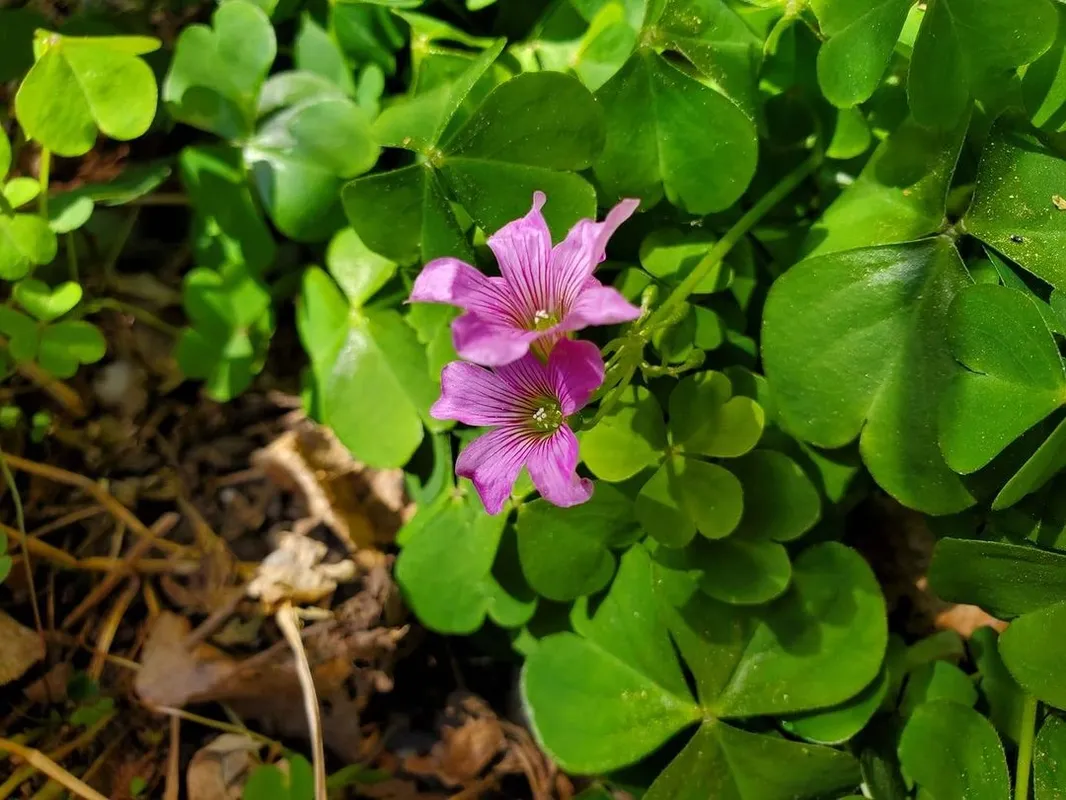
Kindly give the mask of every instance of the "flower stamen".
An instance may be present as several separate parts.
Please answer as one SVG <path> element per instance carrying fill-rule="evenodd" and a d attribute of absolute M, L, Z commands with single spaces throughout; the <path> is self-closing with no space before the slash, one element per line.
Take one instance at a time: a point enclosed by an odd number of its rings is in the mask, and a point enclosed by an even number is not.
<path fill-rule="evenodd" d="M 555 398 L 539 398 L 530 420 L 531 426 L 536 432 L 548 434 L 553 433 L 562 426 L 564 419 L 560 404 Z"/>
<path fill-rule="evenodd" d="M 533 315 L 531 323 L 531 329 L 537 331 L 547 330 L 555 326 L 559 321 L 558 315 L 544 309 L 538 309 Z"/>

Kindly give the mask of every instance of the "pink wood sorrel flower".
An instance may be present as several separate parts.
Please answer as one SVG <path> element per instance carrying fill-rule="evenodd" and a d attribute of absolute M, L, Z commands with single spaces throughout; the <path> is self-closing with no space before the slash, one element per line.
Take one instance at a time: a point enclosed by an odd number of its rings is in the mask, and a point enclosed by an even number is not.
<path fill-rule="evenodd" d="M 592 482 L 577 477 L 578 441 L 565 419 L 583 407 L 604 378 L 604 364 L 598 348 L 590 342 L 562 340 L 553 348 L 546 364 L 530 352 L 509 364 L 491 370 L 465 362 L 451 362 L 442 371 L 442 395 L 430 410 L 434 418 L 456 420 L 468 425 L 495 428 L 470 443 L 457 459 L 456 474 L 471 479 L 489 514 L 500 513 L 524 465 L 541 496 L 557 506 L 573 506 L 587 501 L 592 493 Z"/>
<path fill-rule="evenodd" d="M 640 311 L 613 288 L 602 285 L 591 273 L 605 258 L 605 247 L 610 237 L 635 210 L 639 201 L 627 198 L 613 208 L 602 223 L 587 218 L 576 223 L 563 242 L 553 248 L 548 227 L 540 211 L 546 199 L 542 192 L 535 192 L 531 211 L 524 217 L 507 224 L 487 240 L 499 264 L 502 277 L 488 277 L 469 264 L 453 258 L 439 258 L 427 264 L 415 282 L 410 301 L 448 303 L 466 311 L 452 325 L 454 346 L 462 359 L 489 366 L 505 365 L 522 357 L 532 348 L 543 357 L 564 334 L 593 325 L 613 324 L 637 319 Z"/>

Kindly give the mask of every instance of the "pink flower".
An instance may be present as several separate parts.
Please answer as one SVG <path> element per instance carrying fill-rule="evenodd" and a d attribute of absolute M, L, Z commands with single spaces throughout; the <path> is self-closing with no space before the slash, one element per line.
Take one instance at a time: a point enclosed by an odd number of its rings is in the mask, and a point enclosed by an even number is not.
<path fill-rule="evenodd" d="M 470 265 L 453 258 L 439 258 L 426 265 L 414 283 L 410 301 L 445 303 L 461 307 L 466 312 L 452 323 L 454 345 L 460 358 L 488 366 L 504 365 L 523 357 L 535 343 L 535 352 L 544 357 L 564 334 L 592 325 L 614 324 L 638 318 L 640 311 L 613 288 L 602 285 L 591 273 L 605 258 L 605 245 L 620 225 L 635 211 L 639 201 L 626 198 L 612 209 L 602 223 L 587 219 L 578 221 L 561 244 L 553 248 L 549 231 L 540 210 L 547 199 L 542 192 L 535 192 L 531 211 L 524 217 L 509 223 L 487 240 L 498 261 L 502 277 L 488 277 Z"/>
<path fill-rule="evenodd" d="M 526 467 L 536 489 L 549 502 L 564 507 L 583 503 L 592 496 L 592 482 L 577 477 L 578 441 L 565 419 L 583 407 L 604 379 L 604 364 L 598 348 L 590 342 L 566 340 L 555 345 L 546 364 L 530 352 L 509 364 L 491 370 L 464 362 L 451 362 L 442 371 L 442 394 L 430 410 L 434 418 L 457 420 L 468 425 L 495 428 L 467 445 L 456 462 L 456 474 L 471 479 L 489 514 L 499 514 L 510 494 L 522 468 Z"/>

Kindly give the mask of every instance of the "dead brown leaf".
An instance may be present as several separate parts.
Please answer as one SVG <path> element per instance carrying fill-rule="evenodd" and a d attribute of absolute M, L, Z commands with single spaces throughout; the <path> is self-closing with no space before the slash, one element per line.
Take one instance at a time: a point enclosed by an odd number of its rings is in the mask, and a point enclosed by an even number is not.
<path fill-rule="evenodd" d="M 154 620 L 142 652 L 142 668 L 135 678 L 134 687 L 139 697 L 150 706 L 181 707 L 190 702 L 201 702 L 218 698 L 212 696 L 219 686 L 231 681 L 236 673 L 239 662 L 211 645 L 201 643 L 189 650 L 184 641 L 191 631 L 191 625 L 187 619 L 171 612 L 163 612 Z"/>
<path fill-rule="evenodd" d="M 44 657 L 45 649 L 41 638 L 36 632 L 22 625 L 4 612 L 0 610 L 0 686 L 4 685 L 20 678 L 27 670 Z"/>
<path fill-rule="evenodd" d="M 350 559 L 334 563 L 323 563 L 323 559 L 328 555 L 328 546 L 309 537 L 293 532 L 288 532 L 279 537 L 278 546 L 261 562 L 247 588 L 247 596 L 259 599 L 268 608 L 274 608 L 284 601 L 290 601 L 298 605 L 313 604 L 322 600 L 336 590 L 338 584 L 352 581 L 356 575 L 356 565 Z"/>
<path fill-rule="evenodd" d="M 547 800 L 555 795 L 552 791 L 557 773 L 553 764 L 536 745 L 525 729 L 497 716 L 484 700 L 474 695 L 456 694 L 451 700 L 448 711 L 449 723 L 442 727 L 439 740 L 427 754 L 407 756 L 401 765 L 407 774 L 434 779 L 449 788 L 462 787 L 462 791 L 453 797 L 479 797 L 489 786 L 496 786 L 504 775 L 524 775 L 536 800 Z"/>
<path fill-rule="evenodd" d="M 465 786 L 475 781 L 504 748 L 506 744 L 504 733 L 496 717 L 475 718 L 468 720 L 457 728 L 444 728 L 441 740 L 434 745 L 430 753 L 424 756 L 414 755 L 404 759 L 404 771 L 414 775 L 434 777 L 448 787 Z"/>
<path fill-rule="evenodd" d="M 181 707 L 185 704 L 227 702 L 240 716 L 260 722 L 260 726 L 286 736 L 307 736 L 300 684 L 290 648 L 283 640 L 254 656 L 238 660 L 207 644 L 185 645 L 192 626 L 184 617 L 165 611 L 155 621 L 143 649 L 142 666 L 134 683 L 137 694 L 148 706 Z M 363 578 L 362 591 L 336 608 L 333 618 L 307 627 L 302 636 L 323 710 L 323 730 L 327 746 L 340 757 L 355 761 L 361 756 L 360 715 L 372 695 L 392 689 L 391 669 L 397 645 L 408 629 L 393 623 L 394 613 L 390 609 L 397 593 L 385 566 Z"/>
<path fill-rule="evenodd" d="M 68 686 L 74 671 L 73 665 L 67 661 L 63 661 L 56 664 L 42 677 L 27 687 L 24 692 L 25 696 L 32 702 L 42 704 L 60 703 L 66 699 Z"/>
<path fill-rule="evenodd" d="M 261 745 L 249 737 L 237 734 L 223 734 L 201 749 L 193 757 L 186 772 L 187 800 L 240 800 L 247 775 L 254 763 L 251 754 L 259 750 Z"/>
<path fill-rule="evenodd" d="M 305 419 L 254 455 L 252 460 L 276 483 L 286 489 L 298 491 L 303 497 L 311 517 L 327 525 L 352 551 L 389 541 L 414 511 L 405 493 L 402 470 L 376 470 L 354 461 L 349 452 L 329 430 Z"/>

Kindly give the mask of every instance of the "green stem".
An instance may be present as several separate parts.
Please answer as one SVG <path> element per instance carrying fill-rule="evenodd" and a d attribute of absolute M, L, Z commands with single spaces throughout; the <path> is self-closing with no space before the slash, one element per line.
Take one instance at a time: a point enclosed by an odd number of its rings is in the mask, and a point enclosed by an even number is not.
<path fill-rule="evenodd" d="M 47 221 L 49 217 L 49 211 L 48 207 L 50 178 L 51 158 L 51 151 L 46 148 L 42 148 L 40 155 L 39 170 L 39 180 L 41 189 L 39 197 L 39 215 Z"/>
<path fill-rule="evenodd" d="M 1014 800 L 1028 800 L 1029 794 L 1029 784 L 1033 753 L 1038 706 L 1038 699 L 1031 695 L 1026 695 L 1022 710 L 1022 717 L 1020 725 L 1020 737 L 1018 749 Z"/>
<path fill-rule="evenodd" d="M 794 190 L 802 181 L 818 167 L 822 159 L 822 153 L 816 150 L 810 157 L 782 179 L 736 222 L 700 261 L 693 270 L 673 291 L 647 321 L 644 330 L 651 331 L 663 324 L 712 269 L 716 268 L 737 243 L 771 210 Z"/>
<path fill-rule="evenodd" d="M 177 339 L 181 334 L 181 329 L 166 322 L 151 312 L 137 306 L 112 298 L 100 298 L 91 301 L 84 306 L 83 314 L 88 315 L 103 310 L 113 310 L 130 316 L 139 322 Z"/>
<path fill-rule="evenodd" d="M 140 213 L 139 207 L 134 206 L 125 224 L 117 237 L 102 266 L 105 277 L 110 286 L 113 282 L 117 263 L 129 240 L 136 226 Z"/>

